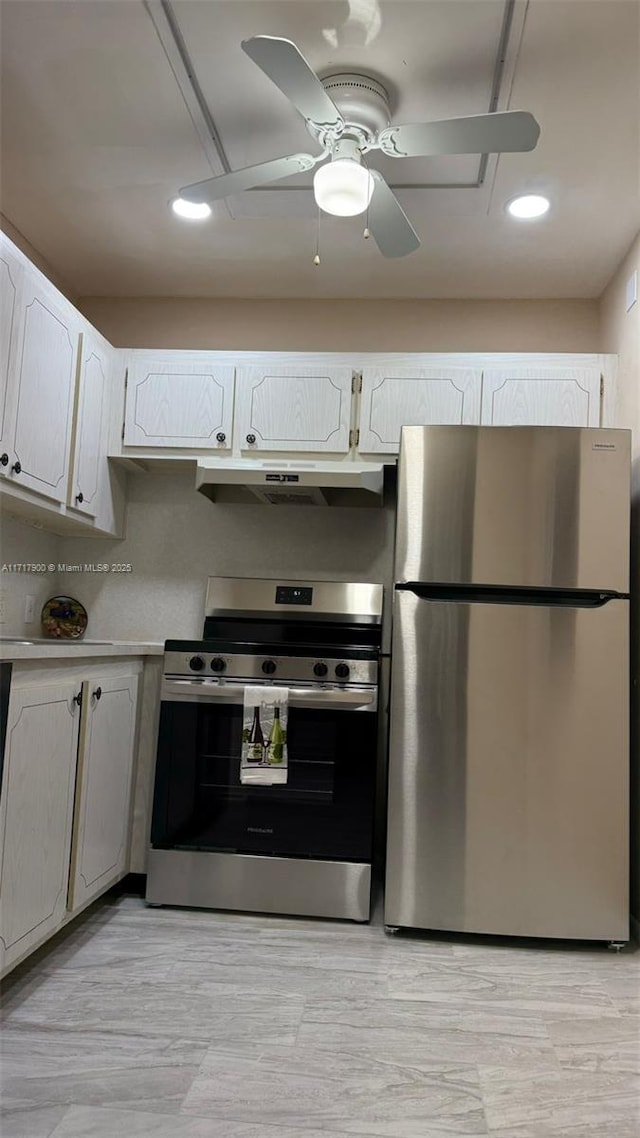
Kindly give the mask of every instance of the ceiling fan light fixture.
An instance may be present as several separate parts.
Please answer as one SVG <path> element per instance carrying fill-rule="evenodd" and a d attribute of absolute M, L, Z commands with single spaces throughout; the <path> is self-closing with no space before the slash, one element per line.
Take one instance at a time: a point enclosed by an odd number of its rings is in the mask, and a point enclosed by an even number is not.
<path fill-rule="evenodd" d="M 374 181 L 369 171 L 352 158 L 338 158 L 317 169 L 313 179 L 315 200 L 319 207 L 327 213 L 337 216 L 354 216 L 365 212 L 369 205 L 374 187 Z"/>
<path fill-rule="evenodd" d="M 507 211 L 513 217 L 519 220 L 531 220 L 539 218 L 545 215 L 550 209 L 550 203 L 549 199 L 542 195 L 534 194 L 520 195 L 510 200 L 507 204 Z"/>
<path fill-rule="evenodd" d="M 193 220 L 203 220 L 209 217 L 212 212 L 211 208 L 206 202 L 192 202 L 177 196 L 171 203 L 171 207 L 174 213 L 182 219 Z"/>

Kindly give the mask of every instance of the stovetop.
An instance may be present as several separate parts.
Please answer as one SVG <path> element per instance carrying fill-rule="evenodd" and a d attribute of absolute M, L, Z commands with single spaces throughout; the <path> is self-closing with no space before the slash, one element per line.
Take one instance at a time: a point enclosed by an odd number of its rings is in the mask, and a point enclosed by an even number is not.
<path fill-rule="evenodd" d="M 376 684 L 381 639 L 382 585 L 333 582 L 304 582 L 219 578 L 208 578 L 203 640 L 168 640 L 165 645 L 165 675 L 204 680 L 285 683 L 291 682 L 329 685 Z"/>

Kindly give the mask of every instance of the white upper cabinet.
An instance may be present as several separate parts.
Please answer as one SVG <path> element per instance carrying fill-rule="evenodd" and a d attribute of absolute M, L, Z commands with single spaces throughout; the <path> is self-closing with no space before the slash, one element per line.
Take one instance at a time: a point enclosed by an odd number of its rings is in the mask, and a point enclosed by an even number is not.
<path fill-rule="evenodd" d="M 363 369 L 359 430 L 359 450 L 363 453 L 381 453 L 398 454 L 401 429 L 403 425 L 442 425 L 479 423 L 480 417 L 482 372 L 478 369 L 437 367 L 417 368 L 383 368 L 369 367 Z"/>
<path fill-rule="evenodd" d="M 541 425 L 595 427 L 600 426 L 600 372 L 598 368 L 572 367 L 532 367 L 524 368 L 513 367 L 487 370 L 483 378 L 482 423 L 493 425 Z"/>
<path fill-rule="evenodd" d="M 66 907 L 80 709 L 74 700 L 80 685 L 67 681 L 59 684 L 33 686 L 29 689 L 12 689 L 8 713 L 0 818 L 1 851 L 0 888 L 2 907 L 0 918 L 0 966 L 8 967 L 56 930 L 64 916 Z"/>
<path fill-rule="evenodd" d="M 238 445 L 244 452 L 261 451 L 294 452 L 301 451 L 343 454 L 348 452 L 352 393 L 352 370 L 348 367 L 330 366 L 298 367 L 271 365 L 273 366 L 239 368 L 236 373 L 237 403 L 236 426 Z"/>
<path fill-rule="evenodd" d="M 124 440 L 126 446 L 161 448 L 204 449 L 224 452 L 230 449 L 232 436 L 234 367 L 218 365 L 209 353 L 199 355 L 189 352 L 154 353 L 135 351 L 130 356 L 127 387 Z"/>
<path fill-rule="evenodd" d="M 79 381 L 73 471 L 69 492 L 69 505 L 81 512 L 93 517 L 97 515 L 100 484 L 101 477 L 107 477 L 105 451 L 106 416 L 108 399 L 108 387 L 113 351 L 106 343 L 89 331 L 84 331 L 83 335 Z"/>
<path fill-rule="evenodd" d="M 22 304 L 22 295 L 24 276 L 24 267 L 7 246 L 3 245 L 0 249 L 0 474 L 9 475 L 16 457 L 13 451 L 15 418 L 15 386 L 10 384 L 10 368 L 16 353 Z"/>
<path fill-rule="evenodd" d="M 15 391 L 16 407 L 12 449 L 15 456 L 9 466 L 10 476 L 20 487 L 27 487 L 61 503 L 67 499 L 70 447 L 80 323 L 78 314 L 53 287 L 42 283 L 41 274 L 25 271 L 23 301 L 18 342 L 9 369 L 9 384 Z"/>
<path fill-rule="evenodd" d="M 80 747 L 76 791 L 76 813 L 69 902 L 69 909 L 74 910 L 101 893 L 126 873 L 131 809 L 132 777 L 136 716 L 137 676 L 97 678 L 83 685 L 83 727 Z"/>

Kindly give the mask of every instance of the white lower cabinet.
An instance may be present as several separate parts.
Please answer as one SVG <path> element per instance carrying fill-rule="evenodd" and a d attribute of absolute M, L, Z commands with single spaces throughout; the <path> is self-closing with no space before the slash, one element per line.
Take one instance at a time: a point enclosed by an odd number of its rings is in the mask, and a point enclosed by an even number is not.
<path fill-rule="evenodd" d="M 99 678 L 83 684 L 83 717 L 78 762 L 73 850 L 69 890 L 69 909 L 74 911 L 118 881 L 126 873 L 131 809 L 131 799 L 138 678 L 130 676 L 118 678 Z"/>
<path fill-rule="evenodd" d="M 58 684 L 35 686 L 11 692 L 7 727 L 0 816 L 1 854 L 0 883 L 0 967 L 6 969 L 55 932 L 62 922 L 66 910 L 80 708 L 74 699 L 79 690 L 77 682 L 68 681 Z"/>
<path fill-rule="evenodd" d="M 80 910 L 128 873 L 138 685 L 142 664 L 136 661 L 102 666 L 93 663 L 61 667 L 68 677 L 57 683 L 49 666 L 47 670 L 48 682 L 38 682 L 37 671 L 14 674 L 10 694 L 0 806 L 0 972 L 6 973 L 54 934 Z"/>

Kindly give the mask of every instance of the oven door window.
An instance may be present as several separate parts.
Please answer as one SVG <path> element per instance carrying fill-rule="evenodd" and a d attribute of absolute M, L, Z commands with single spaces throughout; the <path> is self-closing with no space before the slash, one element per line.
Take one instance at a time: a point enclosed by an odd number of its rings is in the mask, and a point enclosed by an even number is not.
<path fill-rule="evenodd" d="M 220 851 L 345 860 L 371 860 L 377 736 L 377 717 L 374 713 L 288 707 L 288 782 L 284 785 L 268 786 L 240 784 L 242 708 L 237 706 L 169 703 L 162 704 L 151 841 L 156 848 Z"/>

